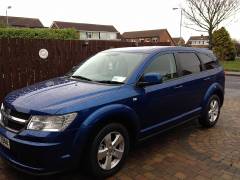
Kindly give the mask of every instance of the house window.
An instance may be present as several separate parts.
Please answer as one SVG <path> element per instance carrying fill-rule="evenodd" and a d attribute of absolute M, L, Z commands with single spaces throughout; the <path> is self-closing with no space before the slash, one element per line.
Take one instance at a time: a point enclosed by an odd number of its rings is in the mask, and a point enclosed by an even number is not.
<path fill-rule="evenodd" d="M 92 39 L 99 39 L 99 32 L 93 32 L 92 35 Z"/>
<path fill-rule="evenodd" d="M 152 42 L 158 42 L 158 38 L 154 37 L 156 38 L 152 38 Z"/>
<path fill-rule="evenodd" d="M 109 33 L 109 39 L 112 40 L 117 39 L 117 34 L 115 33 Z"/>
<path fill-rule="evenodd" d="M 80 40 L 84 40 L 88 38 L 87 37 L 86 32 L 80 32 Z"/>
<path fill-rule="evenodd" d="M 92 32 L 86 32 L 87 39 L 92 39 Z"/>
<path fill-rule="evenodd" d="M 80 38 L 81 40 L 92 39 L 97 39 L 95 40 L 99 39 L 99 32 L 80 32 Z"/>
<path fill-rule="evenodd" d="M 107 39 L 107 33 L 105 32 L 100 32 L 100 39 L 105 40 Z"/>
<path fill-rule="evenodd" d="M 146 38 L 145 41 L 146 42 L 151 42 L 151 39 L 150 38 Z"/>
<path fill-rule="evenodd" d="M 100 32 L 100 39 L 105 40 L 113 40 L 117 39 L 117 34 L 116 33 L 106 32 Z"/>

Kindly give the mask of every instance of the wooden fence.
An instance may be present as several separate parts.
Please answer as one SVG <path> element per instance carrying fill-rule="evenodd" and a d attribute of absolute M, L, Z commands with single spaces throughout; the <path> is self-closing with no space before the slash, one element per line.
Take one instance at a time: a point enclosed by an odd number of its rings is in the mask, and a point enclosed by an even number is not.
<path fill-rule="evenodd" d="M 79 64 L 83 60 L 88 57 L 100 51 L 111 48 L 122 47 L 147 46 L 156 45 L 169 45 L 169 43 L 159 43 L 155 44 L 149 43 L 142 43 L 138 44 L 129 42 L 111 41 L 90 41 L 68 40 L 39 40 L 17 39 L 0 39 L 0 103 L 4 96 L 11 91 L 17 89 L 51 78 L 63 75 L 70 70 L 72 66 Z M 44 48 L 48 50 L 49 54 L 48 58 L 44 60 L 39 57 L 39 50 Z"/>

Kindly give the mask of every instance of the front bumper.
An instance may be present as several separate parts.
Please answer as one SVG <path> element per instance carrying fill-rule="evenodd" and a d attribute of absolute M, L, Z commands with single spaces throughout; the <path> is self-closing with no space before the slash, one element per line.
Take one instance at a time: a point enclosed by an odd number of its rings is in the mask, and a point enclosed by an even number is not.
<path fill-rule="evenodd" d="M 42 175 L 55 173 L 61 171 L 65 169 L 71 168 L 74 163 L 71 161 L 73 160 L 72 155 L 72 144 L 70 138 L 74 137 L 74 132 L 72 131 L 65 133 L 64 136 L 49 137 L 51 140 L 51 142 L 44 142 L 42 138 L 30 137 L 34 134 L 28 135 L 25 131 L 25 137 L 31 139 L 31 140 L 22 139 L 20 135 L 10 132 L 0 126 L 0 135 L 6 138 L 10 141 L 10 150 L 0 144 L 0 156 L 8 162 L 12 166 L 22 171 L 32 174 Z M 46 137 L 51 136 L 47 132 Z"/>

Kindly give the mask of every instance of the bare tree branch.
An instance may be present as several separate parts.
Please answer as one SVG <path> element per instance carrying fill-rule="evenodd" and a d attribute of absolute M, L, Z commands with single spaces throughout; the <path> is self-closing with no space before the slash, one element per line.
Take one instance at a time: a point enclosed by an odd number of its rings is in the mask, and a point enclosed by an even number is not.
<path fill-rule="evenodd" d="M 204 32 L 205 33 L 209 31 L 193 28 L 190 27 L 192 26 L 185 25 L 183 27 L 196 31 L 200 32 Z"/>
<path fill-rule="evenodd" d="M 220 24 L 224 21 L 228 19 L 232 16 L 238 11 L 240 10 L 240 1 L 238 0 L 185 0 L 186 2 L 186 8 L 182 8 L 185 16 L 190 22 L 194 24 L 186 27 L 197 31 L 201 31 L 203 32 L 207 31 L 209 34 L 209 42 L 210 46 L 208 47 L 212 48 L 212 37 L 213 31 L 217 29 Z"/>

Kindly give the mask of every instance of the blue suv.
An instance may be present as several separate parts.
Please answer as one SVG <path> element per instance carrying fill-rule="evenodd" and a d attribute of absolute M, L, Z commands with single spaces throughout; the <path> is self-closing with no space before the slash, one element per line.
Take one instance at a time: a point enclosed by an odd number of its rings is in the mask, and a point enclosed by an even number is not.
<path fill-rule="evenodd" d="M 111 176 L 119 170 L 125 161 L 131 145 L 146 138 L 176 126 L 190 120 L 198 118 L 201 125 L 208 128 L 214 126 L 218 120 L 220 111 L 224 100 L 224 90 L 225 78 L 223 69 L 212 52 L 208 50 L 179 47 L 137 47 L 133 48 L 122 48 L 106 50 L 91 57 L 74 68 L 67 75 L 35 84 L 8 94 L 1 105 L 0 122 L 0 154 L 9 164 L 22 171 L 35 174 L 47 174 L 54 173 L 82 165 L 93 175 L 97 177 L 104 177 Z"/>

